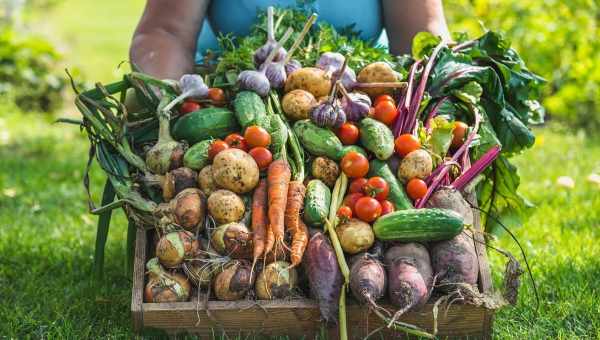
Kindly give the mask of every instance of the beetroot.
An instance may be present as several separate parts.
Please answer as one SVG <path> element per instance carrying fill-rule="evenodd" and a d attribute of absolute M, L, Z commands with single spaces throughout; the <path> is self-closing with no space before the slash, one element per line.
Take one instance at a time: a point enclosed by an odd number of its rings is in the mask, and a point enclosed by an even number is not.
<path fill-rule="evenodd" d="M 363 253 L 358 257 L 356 258 L 352 265 L 350 273 L 350 288 L 354 296 L 360 303 L 368 305 L 373 308 L 377 308 L 376 301 L 378 300 L 384 295 L 387 282 L 385 271 L 381 262 L 371 255 L 367 253 Z"/>
<path fill-rule="evenodd" d="M 384 260 L 388 270 L 388 278 L 389 282 L 388 289 L 390 301 L 393 305 L 400 307 L 394 318 L 396 318 L 409 310 L 422 307 L 427 301 L 430 295 L 433 278 L 430 258 L 427 249 L 422 245 L 418 243 L 407 243 L 393 246 L 386 252 Z"/>
<path fill-rule="evenodd" d="M 431 208 L 437 208 L 446 209 L 454 211 L 462 216 L 466 225 L 473 225 L 473 211 L 468 203 L 460 192 L 452 187 L 443 187 L 433 193 L 426 204 L 426 207 Z"/>
<path fill-rule="evenodd" d="M 432 244 L 430 249 L 432 264 L 438 282 L 437 286 L 444 292 L 464 291 L 464 284 L 469 284 L 472 288 L 476 288 L 479 269 L 472 233 L 465 229 L 462 233 L 449 240 L 440 241 Z"/>
<path fill-rule="evenodd" d="M 342 287 L 343 279 L 341 271 L 339 267 L 334 249 L 327 238 L 320 232 L 316 232 L 311 238 L 305 252 L 303 262 L 308 279 L 311 293 L 318 302 L 322 319 L 327 323 L 337 323 L 339 307 L 338 303 Z"/>

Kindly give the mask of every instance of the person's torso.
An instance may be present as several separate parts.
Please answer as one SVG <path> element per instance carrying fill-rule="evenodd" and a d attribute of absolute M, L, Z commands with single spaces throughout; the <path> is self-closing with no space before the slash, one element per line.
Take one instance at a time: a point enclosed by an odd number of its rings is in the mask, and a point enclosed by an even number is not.
<path fill-rule="evenodd" d="M 380 0 L 362 0 L 358 1 L 348 0 L 319 0 L 309 1 L 287 0 L 212 0 L 209 6 L 207 16 L 198 39 L 197 59 L 208 49 L 217 50 L 218 46 L 215 33 L 220 32 L 224 34 L 231 33 L 237 36 L 243 36 L 249 33 L 251 25 L 255 23 L 257 11 L 264 11 L 268 6 L 291 7 L 297 7 L 309 9 L 318 14 L 318 20 L 328 22 L 338 29 L 354 25 L 352 29 L 360 33 L 360 37 L 365 40 L 376 41 L 380 38 L 383 26 Z"/>

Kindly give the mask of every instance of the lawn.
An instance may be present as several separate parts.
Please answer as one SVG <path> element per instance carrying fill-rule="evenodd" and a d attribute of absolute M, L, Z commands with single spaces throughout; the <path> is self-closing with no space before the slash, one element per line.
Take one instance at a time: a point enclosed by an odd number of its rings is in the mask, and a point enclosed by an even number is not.
<path fill-rule="evenodd" d="M 87 214 L 87 200 L 82 184 L 82 176 L 87 156 L 87 141 L 76 127 L 54 124 L 53 117 L 33 113 L 23 114 L 7 103 L 0 103 L 0 297 L 0 338 L 92 338 L 96 337 L 131 338 L 129 307 L 130 297 L 130 279 L 124 270 L 126 222 L 121 212 L 117 213 L 110 232 L 106 253 L 105 280 L 95 289 L 90 284 L 96 217 Z M 600 187 L 585 180 L 591 172 L 600 173 L 600 137 L 586 135 L 554 125 L 535 131 L 539 135 L 534 149 L 516 158 L 521 173 L 522 193 L 536 205 L 528 222 L 514 231 L 527 252 L 539 290 L 541 305 L 537 312 L 531 284 L 524 278 L 518 305 L 498 312 L 493 331 L 498 338 L 600 338 L 600 244 Z M 105 1 L 97 8 L 89 1 L 68 0 L 44 14 L 36 13 L 43 31 L 61 42 L 65 51 L 65 64 L 79 66 L 88 79 L 109 81 L 118 77 L 114 72 L 117 63 L 127 57 L 127 47 L 135 21 L 143 1 Z M 571 190 L 558 187 L 555 179 L 565 175 L 575 179 L 575 188 Z M 497 244 L 516 253 L 516 246 L 506 237 L 502 235 Z M 104 178 L 95 168 L 91 180 L 93 188 L 99 189 Z M 492 255 L 493 270 L 498 274 L 502 272 L 502 258 Z M 93 197 L 98 200 L 98 189 Z"/>

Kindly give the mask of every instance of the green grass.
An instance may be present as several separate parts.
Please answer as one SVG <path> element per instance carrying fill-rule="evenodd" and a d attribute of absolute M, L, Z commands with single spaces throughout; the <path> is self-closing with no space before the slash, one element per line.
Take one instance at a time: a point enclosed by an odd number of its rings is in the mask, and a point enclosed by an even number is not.
<path fill-rule="evenodd" d="M 52 117 L 22 113 L 6 103 L 0 103 L 0 338 L 128 338 L 132 336 L 130 325 L 130 279 L 124 272 L 126 221 L 122 213 L 117 213 L 112 223 L 106 250 L 105 280 L 95 289 L 90 284 L 96 217 L 87 214 L 87 203 L 82 178 L 87 156 L 87 141 L 74 126 L 52 124 Z M 600 338 L 600 244 L 600 188 L 584 180 L 592 172 L 600 173 L 600 139 L 550 127 L 536 131 L 539 137 L 535 148 L 516 159 L 522 178 L 522 191 L 536 206 L 526 224 L 515 231 L 527 252 L 540 291 L 541 305 L 537 313 L 531 284 L 524 278 L 517 307 L 504 309 L 497 314 L 494 331 L 498 338 Z M 56 8 L 31 15 L 39 19 L 33 28 L 63 43 L 66 64 L 80 67 L 88 80 L 112 81 L 120 77 L 114 71 L 119 61 L 127 58 L 127 50 L 132 31 L 144 1 L 105 1 L 101 2 L 66 0 Z M 565 190 L 556 186 L 556 177 L 570 175 L 577 182 L 574 190 Z M 103 181 L 103 175 L 95 167 L 91 180 L 96 203 Z M 502 271 L 503 259 L 492 254 L 493 270 L 497 278 Z M 504 235 L 497 244 L 517 254 L 515 245 Z"/>

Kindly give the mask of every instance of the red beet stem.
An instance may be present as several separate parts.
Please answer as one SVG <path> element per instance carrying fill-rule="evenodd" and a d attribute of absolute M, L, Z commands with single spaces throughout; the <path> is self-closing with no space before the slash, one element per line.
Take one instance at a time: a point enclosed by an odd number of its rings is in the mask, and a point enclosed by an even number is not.
<path fill-rule="evenodd" d="M 467 170 L 463 173 L 453 182 L 451 186 L 457 190 L 460 191 L 478 175 L 486 169 L 498 156 L 501 150 L 500 145 L 496 145 L 490 149 Z"/>

